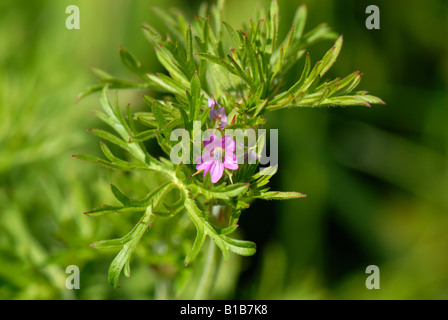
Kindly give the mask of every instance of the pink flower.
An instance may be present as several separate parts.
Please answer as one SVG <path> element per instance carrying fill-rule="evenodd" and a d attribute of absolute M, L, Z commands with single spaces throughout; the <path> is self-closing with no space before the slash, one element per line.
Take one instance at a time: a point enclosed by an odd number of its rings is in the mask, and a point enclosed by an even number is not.
<path fill-rule="evenodd" d="M 237 170 L 238 168 L 237 158 L 235 153 L 236 145 L 235 141 L 228 134 L 221 139 L 212 134 L 208 140 L 203 140 L 204 148 L 204 154 L 196 159 L 197 164 L 196 169 L 199 171 L 204 170 L 203 176 L 205 177 L 208 171 L 211 175 L 211 182 L 215 183 L 221 179 L 225 168 L 232 170 Z"/>
<path fill-rule="evenodd" d="M 213 99 L 208 99 L 208 105 L 211 110 L 210 111 L 210 118 L 220 122 L 219 126 L 220 126 L 222 130 L 223 128 L 227 126 L 227 116 L 225 112 L 225 108 L 223 107 L 218 108 L 220 107 L 217 101 Z M 216 109 L 215 106 L 219 106 Z"/>

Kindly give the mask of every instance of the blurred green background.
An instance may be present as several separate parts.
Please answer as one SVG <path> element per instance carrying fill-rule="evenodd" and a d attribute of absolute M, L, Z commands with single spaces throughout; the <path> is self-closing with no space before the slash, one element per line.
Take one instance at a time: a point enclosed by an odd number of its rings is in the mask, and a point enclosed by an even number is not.
<path fill-rule="evenodd" d="M 364 74 L 360 87 L 386 100 L 387 106 L 283 110 L 268 116 L 268 128 L 279 128 L 279 171 L 272 181 L 273 190 L 306 192 L 308 198 L 282 202 L 257 202 L 240 218 L 241 236 L 258 244 L 256 256 L 241 258 L 234 256 L 221 268 L 215 298 L 232 299 L 448 299 L 448 125 L 448 2 L 441 0 L 421 1 L 279 0 L 282 34 L 288 31 L 296 8 L 304 2 L 308 8 L 306 31 L 325 21 L 338 33 L 344 35 L 344 44 L 340 55 L 330 74 L 337 77 L 359 70 Z M 122 78 L 131 77 L 119 59 L 118 46 L 123 45 L 142 61 L 149 72 L 163 71 L 139 26 L 146 22 L 162 29 L 160 19 L 149 9 L 155 5 L 166 8 L 178 7 L 192 20 L 201 1 L 51 0 L 7 1 L 0 4 L 0 299 L 163 299 L 163 273 L 148 267 L 145 258 L 152 253 L 144 244 L 132 262 L 132 277 L 121 279 L 121 289 L 115 290 L 107 285 L 107 269 L 116 252 L 98 251 L 87 246 L 94 241 L 123 235 L 132 228 L 135 219 L 115 217 L 88 218 L 82 212 L 111 200 L 109 182 L 126 185 L 128 176 L 72 159 L 69 155 L 80 152 L 99 154 L 99 141 L 85 130 L 102 124 L 88 111 L 99 109 L 98 96 L 94 94 L 75 104 L 76 94 L 97 81 L 89 68 L 98 67 Z M 223 19 L 237 26 L 249 20 L 259 2 L 268 8 L 269 1 L 228 0 Z M 67 265 L 77 265 L 81 271 L 80 290 L 68 290 L 65 286 Z M 375 3 L 380 9 L 380 30 L 367 30 L 365 7 Z M 65 8 L 73 3 L 80 8 L 80 30 L 67 30 Z M 367 265 L 377 265 L 380 269 L 380 290 L 368 290 L 365 285 Z M 310 49 L 312 61 L 318 60 L 333 43 L 326 42 Z M 154 182 L 136 175 L 132 181 L 141 188 L 139 195 L 144 195 Z M 122 103 L 139 101 L 140 93 L 122 91 L 118 94 Z M 169 232 L 161 226 L 149 236 L 162 242 Z M 300 64 L 295 79 L 300 75 Z"/>

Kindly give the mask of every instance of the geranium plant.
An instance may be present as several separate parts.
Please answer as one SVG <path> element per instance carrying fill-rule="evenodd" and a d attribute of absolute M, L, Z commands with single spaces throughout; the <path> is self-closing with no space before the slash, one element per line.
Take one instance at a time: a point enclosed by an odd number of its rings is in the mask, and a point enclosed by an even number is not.
<path fill-rule="evenodd" d="M 325 80 L 324 76 L 336 60 L 341 50 L 343 38 L 338 36 L 324 23 L 305 33 L 306 9 L 304 5 L 297 9 L 290 32 L 283 39 L 279 35 L 279 9 L 276 1 L 272 1 L 269 11 L 259 8 L 256 19 L 249 19 L 249 24 L 237 29 L 221 19 L 224 2 L 219 0 L 216 6 L 201 5 L 199 14 L 192 19 L 188 19 L 180 12 L 169 13 L 160 9 L 155 9 L 166 24 L 167 32 L 160 32 L 148 25 L 142 25 L 144 33 L 154 47 L 158 59 L 168 72 L 153 74 L 148 72 L 134 56 L 122 47 L 118 51 L 124 64 L 140 78 L 140 82 L 121 80 L 99 69 L 94 70 L 101 78 L 99 84 L 88 89 L 81 96 L 100 91 L 102 110 L 94 113 L 110 127 L 112 132 L 91 128 L 90 133 L 102 138 L 101 146 L 105 159 L 85 154 L 77 154 L 72 157 L 115 169 L 128 171 L 141 170 L 150 176 L 154 171 L 164 176 L 164 182 L 141 199 L 134 199 L 125 195 L 116 185 L 111 185 L 111 191 L 121 205 L 104 205 L 85 212 L 88 216 L 129 213 L 141 214 L 141 218 L 127 234 L 120 238 L 95 242 L 91 246 L 95 248 L 115 248 L 119 251 L 109 268 L 109 283 L 116 287 L 121 273 L 129 276 L 131 256 L 149 227 L 155 228 L 157 220 L 187 214 L 196 229 L 196 236 L 183 262 L 186 267 L 196 258 L 208 236 L 221 251 L 224 260 L 228 260 L 230 252 L 245 256 L 253 255 L 257 249 L 253 242 L 236 239 L 232 235 L 237 228 L 240 215 L 255 200 L 279 200 L 300 198 L 306 195 L 296 192 L 271 191 L 267 182 L 277 170 L 275 163 L 262 167 L 268 142 L 265 134 L 258 134 L 256 140 L 248 143 L 238 138 L 236 132 L 245 137 L 250 130 L 261 132 L 265 125 L 265 114 L 284 108 L 338 106 L 367 106 L 384 102 L 364 91 L 355 91 L 361 79 L 360 72 L 353 72 L 345 77 Z M 110 89 L 141 89 L 160 96 L 156 99 L 146 94 L 142 98 L 149 110 L 135 112 L 128 106 L 124 115 L 118 105 L 117 92 L 114 103 L 110 99 Z M 307 47 L 324 40 L 336 41 L 326 54 L 313 65 Z M 166 156 L 157 158 L 148 152 L 144 142 L 155 138 Z M 284 80 L 290 70 L 297 69 L 299 64 L 303 65 L 301 75 L 291 87 Z M 111 142 L 127 152 L 128 158 L 117 157 L 108 146 Z M 219 212 L 220 224 L 213 218 L 212 212 Z M 146 126 L 146 130 L 137 130 L 137 124 Z"/>

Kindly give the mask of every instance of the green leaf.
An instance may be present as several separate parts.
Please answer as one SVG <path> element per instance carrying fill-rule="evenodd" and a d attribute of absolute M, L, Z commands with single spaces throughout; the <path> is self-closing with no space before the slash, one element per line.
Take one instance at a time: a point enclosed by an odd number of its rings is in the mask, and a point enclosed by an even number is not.
<path fill-rule="evenodd" d="M 184 94 L 186 87 L 173 80 L 173 79 L 163 74 L 159 73 L 155 74 L 157 75 L 151 74 L 147 74 L 148 79 L 159 86 L 159 88 L 163 91 L 169 92 L 175 94 Z"/>
<path fill-rule="evenodd" d="M 124 149 L 125 150 L 129 150 L 128 145 L 125 141 L 113 134 L 104 130 L 100 129 L 89 129 L 88 131 L 93 134 L 101 138 L 113 143 L 118 146 Z"/>
<path fill-rule="evenodd" d="M 145 213 L 140 220 L 135 226 L 125 237 L 112 243 L 116 245 L 119 244 L 122 239 L 130 239 L 125 242 L 121 250 L 112 262 L 109 268 L 108 275 L 108 280 L 109 284 L 115 288 L 119 287 L 118 286 L 119 277 L 125 265 L 129 265 L 132 254 L 136 248 L 141 238 L 151 223 L 154 218 L 152 214 L 151 207 L 148 207 Z M 128 267 L 126 272 L 129 276 L 129 271 Z M 105 245 L 110 247 L 111 243 Z"/>
<path fill-rule="evenodd" d="M 277 172 L 278 166 L 276 165 L 277 166 L 272 166 L 264 168 L 263 169 L 252 176 L 252 184 L 255 188 L 259 188 L 267 184 L 268 183 L 270 178 Z"/>
<path fill-rule="evenodd" d="M 219 229 L 213 226 L 205 219 L 205 215 L 197 206 L 192 199 L 186 197 L 185 206 L 189 215 L 197 229 L 197 235 L 193 247 L 193 253 L 191 253 L 187 256 L 190 262 L 192 257 L 195 257 L 200 250 L 206 235 L 210 236 L 215 243 L 220 249 L 224 257 L 224 260 L 227 261 L 229 257 L 229 250 L 240 255 L 253 255 L 255 252 L 255 244 L 251 242 L 232 239 L 222 234 Z"/>
<path fill-rule="evenodd" d="M 144 112 L 137 112 L 135 113 L 134 114 L 134 119 L 138 121 L 144 125 L 151 128 L 158 128 L 158 124 L 153 114 L 152 113 Z"/>
<path fill-rule="evenodd" d="M 103 78 L 99 80 L 102 84 L 100 88 L 99 89 L 103 88 L 107 85 L 109 89 L 157 89 L 157 87 L 155 86 L 151 86 L 151 84 L 146 82 L 142 83 L 124 80 L 113 78 Z"/>
<path fill-rule="evenodd" d="M 246 256 L 250 256 L 256 253 L 256 244 L 250 241 L 238 240 L 227 237 L 224 238 L 224 239 L 229 250 L 239 255 Z"/>
<path fill-rule="evenodd" d="M 98 207 L 85 212 L 83 213 L 89 216 L 93 217 L 111 214 L 126 213 L 144 212 L 147 208 L 145 207 L 132 207 L 120 206 L 105 205 Z"/>
<path fill-rule="evenodd" d="M 193 68 L 194 67 L 193 50 L 192 34 L 190 25 L 189 27 L 188 25 L 186 36 L 186 51 L 187 63 L 189 64 L 193 64 Z"/>
<path fill-rule="evenodd" d="M 139 163 L 133 163 L 126 161 L 123 160 L 115 156 L 107 146 L 106 144 L 101 142 L 101 148 L 105 156 L 115 165 L 117 165 L 125 169 L 130 170 L 135 170 L 139 169 L 146 170 L 149 168 L 143 163 L 137 164 Z"/>
<path fill-rule="evenodd" d="M 142 142 L 148 140 L 149 140 L 155 137 L 155 130 L 146 130 L 148 131 L 144 131 L 130 137 L 129 141 L 130 143 L 137 142 Z"/>
<path fill-rule="evenodd" d="M 156 121 L 157 121 L 158 125 L 160 129 L 164 129 L 167 125 L 168 123 L 163 113 L 162 113 L 160 101 L 159 103 L 158 100 L 154 100 L 153 104 L 151 109 Z"/>
<path fill-rule="evenodd" d="M 288 91 L 288 92 L 281 94 L 275 98 L 269 103 L 272 105 L 268 105 L 267 110 L 279 108 L 278 107 L 279 104 L 281 106 L 282 103 L 284 103 L 285 99 L 288 99 L 298 94 L 302 89 L 309 76 L 311 66 L 311 62 L 309 54 L 306 55 L 305 64 L 300 78 Z"/>
<path fill-rule="evenodd" d="M 107 124 L 111 127 L 113 127 L 115 122 L 113 118 L 103 112 L 99 110 L 93 110 L 92 113 L 102 121 Z"/>
<path fill-rule="evenodd" d="M 234 74 L 236 74 L 238 76 L 250 86 L 251 90 L 252 90 L 256 91 L 256 87 L 257 88 L 253 80 L 241 67 L 229 54 L 228 57 L 230 60 L 234 68 Z"/>
<path fill-rule="evenodd" d="M 266 50 L 269 54 L 273 53 L 276 45 L 278 33 L 279 11 L 279 9 L 278 4 L 276 0 L 272 0 L 271 3 L 269 20 L 266 20 L 268 28 L 269 28 L 268 39 L 267 43 Z"/>
<path fill-rule="evenodd" d="M 155 211 L 159 205 L 164 194 L 166 194 L 170 189 L 174 187 L 172 184 L 165 183 L 160 186 L 147 195 L 144 199 L 131 199 L 126 196 L 117 188 L 111 184 L 111 190 L 115 197 L 123 204 L 122 206 L 112 205 L 104 205 L 85 212 L 86 215 L 91 216 L 98 216 L 110 214 L 143 212 L 146 211 L 148 206 L 151 204 Z M 171 216 L 180 211 L 180 208 L 185 200 L 182 196 L 176 202 L 171 205 L 162 204 L 168 210 L 167 215 Z M 156 212 L 152 213 L 156 215 Z"/>
<path fill-rule="evenodd" d="M 164 45 L 163 44 L 163 39 L 159 34 L 152 26 L 145 24 L 141 26 L 143 30 L 143 32 L 148 41 L 155 47 Z"/>
<path fill-rule="evenodd" d="M 145 82 L 146 83 L 141 83 L 123 80 L 117 79 L 110 76 L 106 77 L 100 79 L 101 84 L 90 86 L 85 89 L 78 94 L 76 98 L 76 102 L 78 102 L 85 97 L 93 93 L 100 91 L 107 85 L 109 89 L 158 89 L 158 87 Z M 95 74 L 100 74 L 96 69 Z"/>
<path fill-rule="evenodd" d="M 332 40 L 337 39 L 338 35 L 330 29 L 326 23 L 321 23 L 323 24 L 320 24 L 310 31 L 303 35 L 300 48 L 303 48 L 308 47 L 320 41 L 325 40 Z"/>
<path fill-rule="evenodd" d="M 104 240 L 97 241 L 89 245 L 91 247 L 97 249 L 118 249 L 122 247 L 126 242 L 124 238 L 120 238 L 116 239 Z"/>
<path fill-rule="evenodd" d="M 198 185 L 193 184 L 189 185 L 192 189 L 204 195 L 209 199 L 219 199 L 228 200 L 233 197 L 236 197 L 245 192 L 248 188 L 250 184 L 242 183 L 233 184 L 226 186 L 222 185 L 220 186 L 207 189 L 202 187 Z"/>
<path fill-rule="evenodd" d="M 356 96 L 361 97 L 369 103 L 372 104 L 386 104 L 383 100 L 378 97 L 372 95 L 364 94 L 362 95 L 358 95 Z"/>
<path fill-rule="evenodd" d="M 130 129 L 125 121 L 118 104 L 118 98 L 116 94 L 115 108 L 111 104 L 108 95 L 108 86 L 105 86 L 102 91 L 101 95 L 100 100 L 101 105 L 105 113 L 111 118 L 115 120 L 113 127 L 121 136 L 128 136 Z"/>
<path fill-rule="evenodd" d="M 342 95 L 351 92 L 359 83 L 361 79 L 361 74 L 357 71 L 350 74 L 341 80 L 337 81 L 337 88 L 336 92 L 338 95 Z"/>
<path fill-rule="evenodd" d="M 139 75 L 140 77 L 145 78 L 145 73 L 142 66 L 141 62 L 140 62 L 128 51 L 122 47 L 120 46 L 119 50 L 119 54 L 122 61 L 125 66 L 130 70 L 135 73 Z"/>
<path fill-rule="evenodd" d="M 307 195 L 296 192 L 285 192 L 271 191 L 267 191 L 269 192 L 265 192 L 260 195 L 254 197 L 257 198 L 267 200 L 283 200 L 294 199 L 304 197 Z"/>
<path fill-rule="evenodd" d="M 155 50 L 157 58 L 159 61 L 165 68 L 169 73 L 172 78 L 176 81 L 178 81 L 181 85 L 186 86 L 188 85 L 188 79 L 181 67 L 173 60 L 173 57 L 171 53 L 167 50 L 162 50 L 158 48 L 155 49 Z"/>
<path fill-rule="evenodd" d="M 301 5 L 296 11 L 293 21 L 296 30 L 294 36 L 295 40 L 300 40 L 302 37 L 307 18 L 307 10 L 306 5 Z"/>
<path fill-rule="evenodd" d="M 105 71 L 101 69 L 93 67 L 94 68 L 91 68 L 92 71 L 97 77 L 102 78 L 113 78 L 113 76 Z"/>
<path fill-rule="evenodd" d="M 326 99 L 322 102 L 320 106 L 365 106 L 370 107 L 370 105 L 365 96 L 336 96 L 338 97 L 334 97 Z M 375 97 L 375 99 L 372 98 L 371 101 L 375 101 L 372 103 L 381 103 L 381 99 Z"/>
<path fill-rule="evenodd" d="M 260 65 L 258 63 L 257 56 L 256 58 L 256 53 L 253 48 L 247 36 L 246 35 L 244 42 L 246 54 L 248 58 L 249 62 L 250 68 L 252 75 L 253 82 L 257 84 L 261 82 L 262 82 L 262 74 L 260 69 Z"/>
<path fill-rule="evenodd" d="M 190 87 L 191 92 L 190 111 L 190 121 L 192 122 L 199 119 L 199 115 L 203 96 L 201 96 L 201 84 L 197 73 L 195 73 L 191 80 Z"/>
<path fill-rule="evenodd" d="M 130 130 L 129 134 L 131 135 L 136 134 L 136 130 L 134 120 L 134 114 L 131 109 L 130 104 L 129 102 L 126 107 L 126 111 L 127 121 L 128 126 L 130 129 Z"/>
<path fill-rule="evenodd" d="M 243 202 L 243 201 L 238 200 L 237 203 L 237 205 L 233 207 L 233 211 L 229 222 L 230 227 L 228 228 L 234 227 L 238 227 L 238 225 L 237 224 L 241 214 L 243 208 L 245 209 L 249 207 L 249 204 Z M 242 204 L 244 203 L 244 207 Z"/>
<path fill-rule="evenodd" d="M 72 155 L 72 157 L 80 160 L 94 163 L 99 164 L 100 164 L 109 168 L 123 170 L 132 170 L 136 169 L 139 170 L 142 168 L 134 166 L 124 167 L 105 160 L 95 156 L 86 154 L 79 153 L 79 154 Z"/>
<path fill-rule="evenodd" d="M 177 214 L 182 211 L 185 207 L 184 206 L 186 195 L 181 189 L 178 189 L 179 193 L 179 198 L 173 203 L 169 204 L 165 202 L 163 202 L 159 205 L 160 200 L 156 205 L 157 206 L 155 209 L 154 214 L 163 216 L 167 217 L 171 217 Z M 172 184 L 164 191 L 165 195 L 167 193 L 172 189 L 178 188 L 173 184 Z"/>
<path fill-rule="evenodd" d="M 238 225 L 231 224 L 231 226 L 230 227 L 222 228 L 224 229 L 219 229 L 219 234 L 223 235 L 227 235 L 233 233 L 238 227 Z"/>
<path fill-rule="evenodd" d="M 78 94 L 76 98 L 76 103 L 77 103 L 82 99 L 87 96 L 93 93 L 100 91 L 103 87 L 102 83 L 101 85 L 98 85 L 90 86 L 85 89 Z"/>
<path fill-rule="evenodd" d="M 186 130 L 190 132 L 193 128 L 193 123 L 190 121 L 189 120 L 188 116 L 184 109 L 180 105 L 178 109 L 180 113 Z"/>
<path fill-rule="evenodd" d="M 235 47 L 236 48 L 242 47 L 244 43 L 243 43 L 241 35 L 236 32 L 231 25 L 224 21 L 222 23 L 225 25 L 226 29 L 230 36 L 232 40 Z"/>
<path fill-rule="evenodd" d="M 337 40 L 334 45 L 326 54 L 321 61 L 323 61 L 322 62 L 318 71 L 318 74 L 322 77 L 332 66 L 336 60 L 340 52 L 342 46 L 343 38 L 341 35 Z"/>
<path fill-rule="evenodd" d="M 110 185 L 112 192 L 118 201 L 119 200 L 125 207 L 136 207 L 140 208 L 143 207 L 147 207 L 151 205 L 155 208 L 162 194 L 167 191 L 170 186 L 170 182 L 166 182 L 155 189 L 151 192 L 146 195 L 143 199 L 130 199 L 120 191 L 117 187 L 112 184 Z"/>
<path fill-rule="evenodd" d="M 225 68 L 226 69 L 230 72 L 234 74 L 238 75 L 237 73 L 232 66 L 228 64 L 225 60 L 220 57 L 218 57 L 208 53 L 197 53 L 194 55 L 196 55 L 201 59 L 209 61 L 218 65 Z"/>
<path fill-rule="evenodd" d="M 198 223 L 200 224 L 195 224 L 197 232 L 197 234 L 191 250 L 186 256 L 184 261 L 186 266 L 193 260 L 194 260 L 199 253 L 203 245 L 206 238 L 206 234 L 204 232 L 202 224 Z"/>

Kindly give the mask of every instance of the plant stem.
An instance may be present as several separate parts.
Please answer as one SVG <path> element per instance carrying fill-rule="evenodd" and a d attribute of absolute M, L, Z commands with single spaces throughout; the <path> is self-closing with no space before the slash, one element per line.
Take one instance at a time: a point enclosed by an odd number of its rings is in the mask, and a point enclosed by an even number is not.
<path fill-rule="evenodd" d="M 166 279 L 161 279 L 156 283 L 155 288 L 154 300 L 168 300 L 170 299 L 169 294 L 169 281 Z"/>
<path fill-rule="evenodd" d="M 216 276 L 219 265 L 219 257 L 222 255 L 217 255 L 216 244 L 210 238 L 207 254 L 206 260 L 204 262 L 204 267 L 201 278 L 194 296 L 194 300 L 210 299 Z"/>

